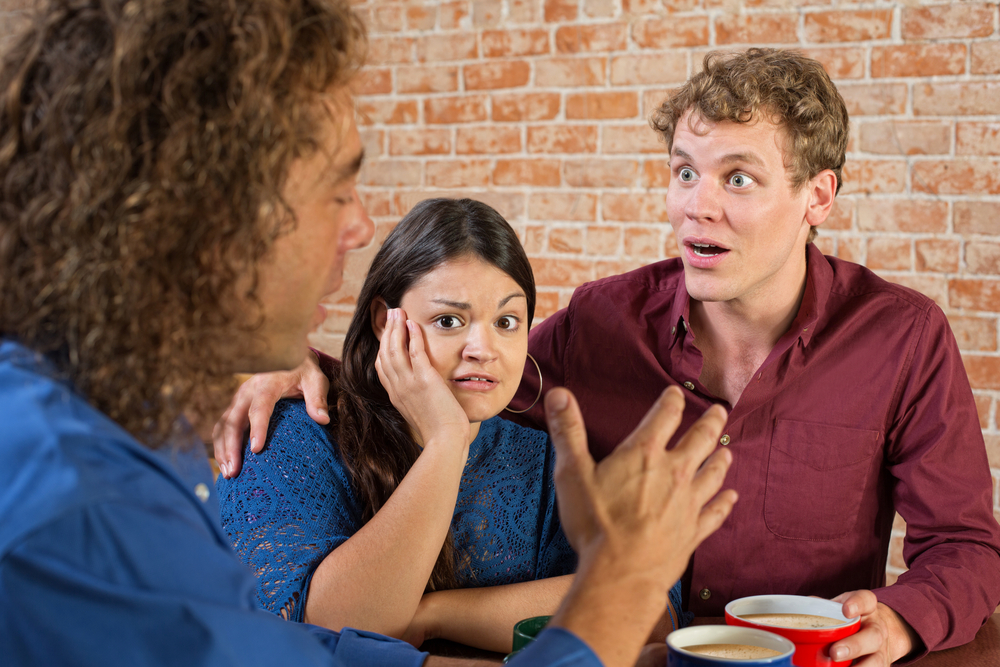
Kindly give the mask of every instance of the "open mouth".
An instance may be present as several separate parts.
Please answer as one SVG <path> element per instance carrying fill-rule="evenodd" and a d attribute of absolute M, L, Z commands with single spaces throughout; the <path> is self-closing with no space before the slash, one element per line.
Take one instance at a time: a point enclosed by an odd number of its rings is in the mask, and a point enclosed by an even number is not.
<path fill-rule="evenodd" d="M 481 377 L 473 376 L 461 378 L 454 380 L 457 382 L 481 382 L 494 383 L 495 381 L 490 379 Z"/>
<path fill-rule="evenodd" d="M 728 250 L 714 245 L 706 244 L 692 243 L 691 247 L 695 255 L 702 257 L 712 257 L 729 251 Z"/>

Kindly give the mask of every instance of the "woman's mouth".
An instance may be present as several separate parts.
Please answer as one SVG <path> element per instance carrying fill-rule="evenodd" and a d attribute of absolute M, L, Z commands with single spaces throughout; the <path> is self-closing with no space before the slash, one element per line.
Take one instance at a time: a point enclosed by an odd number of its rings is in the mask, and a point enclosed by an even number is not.
<path fill-rule="evenodd" d="M 467 390 L 476 391 L 486 391 L 494 388 L 498 383 L 496 379 L 483 375 L 470 375 L 452 380 L 460 387 Z"/>
<path fill-rule="evenodd" d="M 729 250 L 710 244 L 706 244 L 692 243 L 691 246 L 694 254 L 700 257 L 712 257 L 725 252 Z"/>

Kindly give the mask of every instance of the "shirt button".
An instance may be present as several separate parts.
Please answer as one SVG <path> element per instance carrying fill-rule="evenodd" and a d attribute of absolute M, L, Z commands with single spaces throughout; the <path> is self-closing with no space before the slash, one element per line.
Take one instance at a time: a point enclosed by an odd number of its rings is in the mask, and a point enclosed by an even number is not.
<path fill-rule="evenodd" d="M 194 491 L 195 495 L 204 503 L 208 500 L 210 493 L 208 488 L 206 484 L 202 483 L 199 483 L 195 486 Z"/>
<path fill-rule="evenodd" d="M 684 387 L 690 391 L 694 391 L 695 387 L 693 383 L 689 381 L 685 381 L 683 384 Z"/>
<path fill-rule="evenodd" d="M 707 588 L 703 588 L 699 593 L 700 598 L 703 600 L 708 600 L 711 596 L 711 591 Z"/>
<path fill-rule="evenodd" d="M 723 446 L 727 446 L 730 442 L 731 440 L 729 435 L 728 434 L 724 434 L 721 438 L 719 443 Z"/>

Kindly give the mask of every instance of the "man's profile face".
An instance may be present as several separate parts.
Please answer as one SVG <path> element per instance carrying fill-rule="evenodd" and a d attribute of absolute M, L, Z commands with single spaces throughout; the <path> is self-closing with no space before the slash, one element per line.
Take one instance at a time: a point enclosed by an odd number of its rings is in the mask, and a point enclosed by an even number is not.
<path fill-rule="evenodd" d="M 336 96 L 325 103 L 319 150 L 291 164 L 283 195 L 297 217 L 294 228 L 280 236 L 259 268 L 259 296 L 263 305 L 265 322 L 259 333 L 269 345 L 266 353 L 259 358 L 247 360 L 242 372 L 257 372 L 292 368 L 301 362 L 307 350 L 307 334 L 324 321 L 325 313 L 319 305 L 320 299 L 340 288 L 345 254 L 350 250 L 367 245 L 373 237 L 374 227 L 356 192 L 356 181 L 363 153 L 350 102 L 343 96 Z"/>
<path fill-rule="evenodd" d="M 805 219 L 810 187 L 793 190 L 785 163 L 785 134 L 778 125 L 763 119 L 743 124 L 728 121 L 709 123 L 687 112 L 676 125 L 670 161 L 671 175 L 667 197 L 667 212 L 684 262 L 686 286 L 691 297 L 700 301 L 738 301 L 766 306 L 770 297 L 798 289 L 805 274 L 805 245 L 810 225 Z"/>

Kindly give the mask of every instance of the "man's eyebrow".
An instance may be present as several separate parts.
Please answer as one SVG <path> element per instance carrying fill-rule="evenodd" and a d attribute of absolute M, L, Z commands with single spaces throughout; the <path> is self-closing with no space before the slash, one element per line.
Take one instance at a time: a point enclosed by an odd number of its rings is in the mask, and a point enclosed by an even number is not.
<path fill-rule="evenodd" d="M 333 182 L 338 183 L 348 179 L 358 174 L 364 161 L 365 153 L 363 148 L 358 151 L 353 159 L 334 170 L 332 174 Z"/>
<path fill-rule="evenodd" d="M 751 152 L 735 153 L 724 155 L 719 161 L 725 164 L 738 163 L 745 163 L 754 165 L 760 167 L 765 167 L 764 161 L 755 153 Z M 672 157 L 675 156 L 687 161 L 693 161 L 693 158 L 683 150 L 675 148 L 672 152 Z"/>

